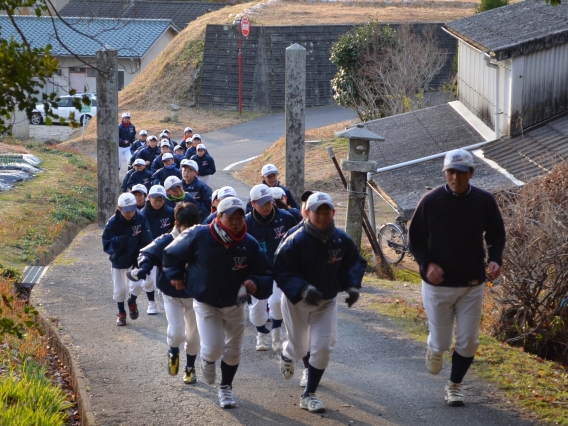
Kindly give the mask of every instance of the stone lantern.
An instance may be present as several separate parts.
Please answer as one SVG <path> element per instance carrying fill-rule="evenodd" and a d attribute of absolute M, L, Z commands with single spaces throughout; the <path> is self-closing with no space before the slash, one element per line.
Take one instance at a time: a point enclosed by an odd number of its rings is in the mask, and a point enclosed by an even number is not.
<path fill-rule="evenodd" d="M 337 137 L 349 139 L 348 160 L 341 159 L 340 167 L 344 171 L 350 171 L 350 176 L 347 187 L 349 194 L 346 221 L 346 231 L 350 236 L 359 248 L 361 244 L 362 230 L 362 217 L 361 212 L 357 204 L 364 206 L 366 195 L 367 177 L 367 173 L 375 171 L 378 166 L 376 161 L 369 161 L 370 145 L 370 141 L 384 141 L 384 138 L 364 128 L 364 124 L 360 123 L 356 126 L 343 131 L 335 133 Z"/>

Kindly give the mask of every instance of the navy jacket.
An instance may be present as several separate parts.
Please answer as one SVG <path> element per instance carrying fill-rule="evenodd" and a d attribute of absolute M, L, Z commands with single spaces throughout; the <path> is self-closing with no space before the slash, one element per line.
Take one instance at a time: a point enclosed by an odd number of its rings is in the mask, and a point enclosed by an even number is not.
<path fill-rule="evenodd" d="M 191 140 L 183 139 L 181 143 L 179 145 L 183 148 L 184 152 L 184 156 L 186 152 L 188 148 L 188 147 L 192 146 L 192 144 Z"/>
<path fill-rule="evenodd" d="M 187 184 L 182 179 L 182 185 L 184 190 L 192 196 L 196 204 L 199 208 L 200 213 L 200 217 L 202 221 L 210 214 L 211 208 L 211 203 L 212 191 L 210 187 L 206 184 L 199 180 L 198 177 L 195 177 L 191 184 Z"/>
<path fill-rule="evenodd" d="M 136 264 L 136 259 L 141 248 L 149 244 L 152 240 L 150 229 L 145 217 L 137 212 L 131 220 L 127 221 L 118 209 L 115 214 L 109 220 L 106 225 L 102 235 L 103 251 L 108 254 L 113 268 L 118 269 L 126 269 Z"/>
<path fill-rule="evenodd" d="M 299 207 L 295 201 L 291 193 L 287 188 L 282 185 L 281 185 L 279 181 L 278 180 L 275 186 L 275 187 L 279 187 L 283 189 L 286 195 L 287 199 L 287 205 L 292 208 L 299 209 Z M 252 205 L 250 199 L 249 199 L 246 206 L 246 213 L 248 213 L 252 211 Z M 262 183 L 266 185 L 266 183 L 263 179 Z M 301 215 L 300 213 L 300 220 L 302 220 Z"/>
<path fill-rule="evenodd" d="M 177 167 L 173 167 L 170 169 L 163 167 L 158 170 L 152 175 L 151 180 L 153 185 L 159 184 L 160 185 L 164 185 L 164 181 L 170 176 L 177 176 L 181 181 L 182 177 L 181 171 Z"/>
<path fill-rule="evenodd" d="M 133 154 L 138 150 L 146 146 L 146 142 L 141 140 L 142 139 L 138 139 L 131 145 L 130 150 L 131 154 Z"/>
<path fill-rule="evenodd" d="M 256 212 L 247 213 L 245 220 L 247 227 L 247 232 L 257 240 L 271 262 L 272 262 L 277 248 L 286 232 L 298 223 L 293 216 L 284 210 L 273 207 L 274 219 L 269 223 L 263 221 L 261 216 Z"/>
<path fill-rule="evenodd" d="M 218 212 L 213 212 L 203 220 L 202 224 L 204 225 L 208 225 L 216 219 L 217 213 Z"/>
<path fill-rule="evenodd" d="M 299 209 L 295 208 L 289 207 L 286 211 L 292 215 L 296 219 L 296 223 L 299 223 L 303 221 L 303 217 Z"/>
<path fill-rule="evenodd" d="M 138 258 L 138 264 L 140 269 L 144 270 L 148 274 L 151 269 L 155 266 L 157 267 L 156 282 L 157 288 L 170 297 L 183 298 L 188 298 L 190 297 L 186 289 L 178 290 L 173 286 L 172 287 L 171 282 L 164 273 L 162 269 L 162 261 L 164 250 L 174 239 L 170 232 L 158 237 L 151 243 L 142 249 Z"/>
<path fill-rule="evenodd" d="M 146 168 L 150 169 L 152 164 L 156 157 L 158 157 L 161 153 L 159 147 L 152 149 L 148 146 L 146 146 L 138 151 L 136 155 L 136 158 L 138 158 L 142 159 L 147 162 L 150 161 L 150 165 Z"/>
<path fill-rule="evenodd" d="M 197 155 L 192 156 L 190 159 L 195 161 L 198 165 L 199 171 L 198 169 L 198 174 L 203 177 L 204 176 L 213 175 L 216 171 L 215 164 L 213 158 L 206 152 L 201 158 Z"/>
<path fill-rule="evenodd" d="M 219 308 L 227 307 L 236 305 L 237 295 L 242 283 L 248 279 L 252 280 L 258 287 L 254 297 L 261 300 L 267 299 L 272 294 L 272 275 L 269 261 L 256 240 L 246 233 L 244 240 L 238 244 L 227 248 L 213 237 L 209 226 L 197 225 L 185 231 L 170 244 L 165 250 L 163 258 L 163 269 L 168 279 L 185 279 L 185 286 L 190 296 L 200 302 Z"/>
<path fill-rule="evenodd" d="M 127 192 L 128 188 L 128 182 L 133 173 L 137 170 L 134 169 L 130 169 L 126 174 L 123 180 L 121 187 L 122 192 Z"/>
<path fill-rule="evenodd" d="M 132 169 L 134 171 L 130 175 L 128 179 L 127 185 L 126 185 L 128 189 L 131 189 L 134 185 L 138 184 L 142 184 L 149 190 L 152 185 L 151 182 L 152 173 L 146 169 L 139 171 Z"/>
<path fill-rule="evenodd" d="M 295 227 L 295 231 L 289 233 L 277 249 L 274 260 L 274 278 L 278 286 L 294 305 L 301 300 L 302 289 L 309 284 L 315 286 L 323 295 L 323 299 L 328 300 L 335 298 L 338 292 L 344 291 L 351 287 L 360 288 L 367 264 L 348 235 L 343 231 L 336 228 L 333 237 L 325 244 L 320 240 L 308 234 L 303 223 Z"/>
<path fill-rule="evenodd" d="M 185 154 L 185 158 L 190 159 L 195 155 L 197 155 L 197 153 L 196 148 L 192 145 L 186 150 Z"/>
<path fill-rule="evenodd" d="M 173 158 L 174 156 L 174 161 L 177 167 L 180 168 L 181 168 L 181 161 L 185 159 L 184 155 L 175 155 L 174 153 Z"/>
<path fill-rule="evenodd" d="M 124 148 L 129 147 L 135 142 L 136 136 L 136 131 L 135 127 L 131 122 L 128 126 L 124 126 L 123 121 L 118 125 L 119 137 L 119 147 Z"/>
<path fill-rule="evenodd" d="M 184 196 L 182 200 L 173 199 L 169 193 L 166 197 L 166 204 L 172 208 L 172 209 L 180 202 L 189 202 L 194 204 L 197 205 L 197 204 L 194 198 L 188 193 L 184 192 Z"/>
<path fill-rule="evenodd" d="M 152 240 L 170 231 L 174 226 L 174 209 L 164 204 L 161 209 L 157 210 L 152 207 L 149 201 L 146 201 L 144 209 L 141 210 L 141 214 L 146 218 L 152 235 Z"/>

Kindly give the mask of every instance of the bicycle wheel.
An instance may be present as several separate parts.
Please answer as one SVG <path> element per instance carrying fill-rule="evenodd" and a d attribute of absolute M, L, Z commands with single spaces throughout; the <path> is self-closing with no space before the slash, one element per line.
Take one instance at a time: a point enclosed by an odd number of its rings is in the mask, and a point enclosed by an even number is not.
<path fill-rule="evenodd" d="M 406 238 L 400 228 L 392 224 L 387 224 L 381 228 L 378 234 L 378 241 L 379 247 L 386 261 L 391 264 L 397 264 L 402 260 L 405 254 Z"/>

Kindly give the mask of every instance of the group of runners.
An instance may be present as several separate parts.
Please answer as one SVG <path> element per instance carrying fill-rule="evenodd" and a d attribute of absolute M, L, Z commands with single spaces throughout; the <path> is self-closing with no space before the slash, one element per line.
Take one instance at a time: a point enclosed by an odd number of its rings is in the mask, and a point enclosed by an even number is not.
<path fill-rule="evenodd" d="M 167 316 L 167 369 L 171 376 L 179 372 L 180 344 L 185 343 L 186 358 L 183 379 L 186 384 L 196 384 L 196 357 L 200 354 L 201 379 L 208 384 L 216 383 L 217 363 L 221 372 L 218 395 L 221 408 L 236 407 L 232 382 L 241 361 L 247 306 L 251 323 L 257 328 L 256 351 L 277 351 L 281 375 L 286 379 L 293 378 L 295 361 L 302 360 L 304 367 L 300 383 L 304 388 L 300 401 L 300 408 L 316 413 L 325 412 L 325 405 L 315 395 L 337 339 L 337 294 L 346 292 L 345 301 L 350 308 L 358 299 L 361 282 L 367 265 L 349 236 L 334 225 L 335 206 L 332 197 L 327 193 L 307 191 L 301 197 L 301 208 L 297 205 L 292 195 L 278 180 L 278 168 L 270 163 L 261 168 L 262 182 L 251 189 L 248 204 L 244 203 L 232 187 L 226 186 L 213 192 L 201 176 L 201 166 L 195 157 L 204 146 L 199 136 L 186 127 L 183 142 L 172 148 L 168 132 L 164 130 L 161 146 L 166 152 L 151 158 L 147 153 L 157 151 L 154 137 L 141 133 L 139 142 L 132 139 L 129 113 L 125 113 L 120 128 L 119 150 L 134 147 L 133 171 L 125 180 L 116 213 L 109 219 L 102 236 L 104 250 L 112 263 L 113 297 L 118 306 L 117 325 L 126 326 L 126 304 L 131 321 L 138 318 L 137 297 L 145 292 L 148 298 L 148 315 L 157 313 L 154 290 L 159 290 L 159 304 Z M 450 406 L 464 405 L 461 383 L 471 364 L 477 348 L 484 286 L 486 274 L 484 240 L 489 250 L 488 271 L 493 280 L 499 276 L 505 239 L 503 221 L 492 195 L 468 184 L 473 172 L 473 159 L 468 151 L 456 150 L 446 155 L 443 172 L 448 183 L 425 195 L 419 204 L 410 227 L 410 249 L 420 266 L 424 303 L 430 324 L 426 362 L 429 373 L 439 374 L 443 363 L 443 353 L 450 349 L 457 318 L 457 335 L 450 378 L 445 387 L 445 399 Z M 167 146 L 179 156 L 179 170 Z M 146 172 L 148 165 L 156 171 Z"/>

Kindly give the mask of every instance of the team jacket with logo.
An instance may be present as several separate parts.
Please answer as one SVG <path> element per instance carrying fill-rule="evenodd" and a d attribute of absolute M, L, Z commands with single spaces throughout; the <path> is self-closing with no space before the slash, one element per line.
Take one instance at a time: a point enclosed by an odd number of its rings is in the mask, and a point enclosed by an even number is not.
<path fill-rule="evenodd" d="M 157 147 L 153 149 L 148 146 L 146 146 L 138 151 L 136 155 L 136 158 L 138 158 L 142 159 L 147 162 L 150 162 L 150 166 L 152 165 L 155 158 L 159 156 L 161 153 L 160 149 Z"/>
<path fill-rule="evenodd" d="M 301 294 L 304 287 L 310 284 L 316 287 L 323 295 L 323 299 L 327 300 L 335 298 L 338 292 L 344 291 L 351 287 L 360 288 L 362 280 L 367 264 L 348 235 L 343 231 L 336 228 L 333 236 L 326 244 L 307 233 L 304 224 L 299 224 L 294 232 L 290 232 L 278 248 L 275 255 L 273 271 L 276 283 L 290 301 L 295 304 L 301 300 Z"/>
<path fill-rule="evenodd" d="M 245 220 L 247 227 L 247 232 L 255 238 L 259 243 L 261 247 L 265 252 L 270 262 L 273 262 L 274 254 L 280 242 L 287 231 L 296 225 L 296 221 L 293 216 L 286 211 L 274 208 L 275 213 L 274 220 L 268 224 L 264 225 L 255 220 L 252 212 L 247 214 Z"/>
<path fill-rule="evenodd" d="M 137 139 L 131 146 L 130 149 L 131 154 L 133 154 L 140 149 L 146 146 L 146 141 L 142 141 L 141 139 Z"/>
<path fill-rule="evenodd" d="M 202 221 L 210 214 L 211 206 L 211 201 L 212 191 L 210 187 L 198 179 L 198 177 L 195 177 L 191 184 L 187 184 L 182 179 L 182 185 L 184 190 L 188 193 L 194 198 L 195 202 L 199 208 L 200 213 L 200 217 Z"/>
<path fill-rule="evenodd" d="M 192 145 L 186 150 L 185 154 L 185 158 L 187 159 L 191 159 L 194 155 L 197 155 L 196 147 Z"/>
<path fill-rule="evenodd" d="M 131 173 L 126 186 L 130 189 L 137 184 L 141 184 L 145 186 L 149 190 L 152 185 L 151 182 L 152 173 L 146 169 L 140 171 L 134 170 L 132 174 Z"/>
<path fill-rule="evenodd" d="M 248 279 L 252 280 L 256 284 L 257 290 L 253 297 L 261 300 L 268 299 L 272 292 L 272 275 L 269 261 L 257 241 L 247 233 L 243 241 L 234 246 L 227 247 L 215 239 L 212 234 L 209 226 L 197 225 L 185 231 L 170 244 L 165 250 L 163 260 L 163 269 L 168 279 L 185 279 L 185 286 L 189 295 L 198 301 L 219 308 L 227 307 L 236 305 L 237 295 L 242 283 Z"/>
<path fill-rule="evenodd" d="M 174 225 L 174 209 L 165 204 L 161 208 L 157 210 L 152 207 L 149 201 L 146 201 L 145 207 L 141 211 L 141 213 L 146 219 L 150 228 L 153 239 L 170 231 Z"/>
<path fill-rule="evenodd" d="M 195 161 L 198 165 L 199 171 L 198 169 L 199 176 L 205 176 L 212 175 L 216 172 L 215 163 L 212 157 L 206 152 L 201 158 L 197 155 L 192 156 L 190 159 Z"/>
<path fill-rule="evenodd" d="M 281 185 L 279 181 L 277 181 L 275 187 L 279 187 L 283 189 L 287 198 L 287 204 L 288 206 L 293 208 L 298 209 L 299 207 L 293 197 L 289 189 L 282 185 Z M 246 213 L 248 213 L 252 211 L 252 205 L 250 199 L 249 199 L 246 206 Z M 268 186 L 269 186 L 263 179 L 262 183 L 267 185 Z"/>
<path fill-rule="evenodd" d="M 163 167 L 158 170 L 153 174 L 151 178 L 152 184 L 157 185 L 155 184 L 163 185 L 166 179 L 170 176 L 177 176 L 181 181 L 182 177 L 182 172 L 175 166 L 169 169 L 165 167 Z"/>
<path fill-rule="evenodd" d="M 135 142 L 136 134 L 135 126 L 131 123 L 126 127 L 122 121 L 118 126 L 119 134 L 119 147 L 124 148 L 129 147 Z"/>
<path fill-rule="evenodd" d="M 133 218 L 127 221 L 118 209 L 115 214 L 109 220 L 106 225 L 102 235 L 103 249 L 108 255 L 114 269 L 126 269 L 135 265 L 139 250 L 147 245 L 152 241 L 151 232 L 145 217 L 137 212 Z"/>

